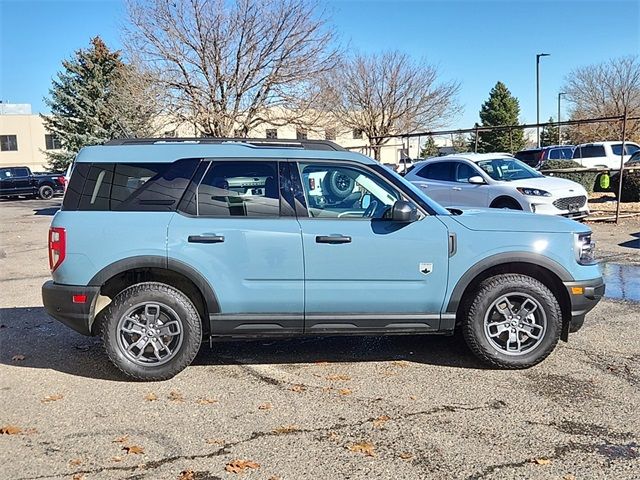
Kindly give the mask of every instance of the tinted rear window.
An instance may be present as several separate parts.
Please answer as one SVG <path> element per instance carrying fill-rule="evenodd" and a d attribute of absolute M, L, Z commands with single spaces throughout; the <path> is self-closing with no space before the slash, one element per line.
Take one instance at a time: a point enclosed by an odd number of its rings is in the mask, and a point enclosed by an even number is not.
<path fill-rule="evenodd" d="M 104 210 L 127 211 L 174 211 L 200 161 L 193 159 L 187 159 L 169 163 L 124 163 L 120 164 L 106 163 L 93 164 L 79 163 L 75 167 L 63 201 L 63 210 Z"/>
<path fill-rule="evenodd" d="M 531 166 L 536 166 L 538 163 L 541 156 L 542 150 L 528 150 L 517 152 L 514 156 L 518 159 Z"/>
<path fill-rule="evenodd" d="M 452 162 L 438 162 L 431 164 L 427 165 L 421 169 L 416 173 L 417 176 L 428 179 L 444 181 L 454 181 L 454 174 L 453 172 L 455 164 Z"/>

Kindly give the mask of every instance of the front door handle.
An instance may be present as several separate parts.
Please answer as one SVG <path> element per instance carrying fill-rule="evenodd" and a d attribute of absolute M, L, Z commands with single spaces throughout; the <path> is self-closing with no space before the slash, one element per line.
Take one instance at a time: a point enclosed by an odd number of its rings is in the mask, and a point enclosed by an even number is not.
<path fill-rule="evenodd" d="M 335 235 L 330 235 L 328 236 L 316 236 L 316 243 L 338 244 L 351 243 L 351 236 Z"/>
<path fill-rule="evenodd" d="M 187 238 L 189 243 L 204 243 L 208 244 L 213 243 L 220 243 L 224 242 L 225 238 L 224 236 L 211 234 L 206 234 L 202 235 L 191 235 Z"/>
<path fill-rule="evenodd" d="M 452 190 L 456 191 L 460 191 L 463 189 L 460 187 L 452 187 Z"/>

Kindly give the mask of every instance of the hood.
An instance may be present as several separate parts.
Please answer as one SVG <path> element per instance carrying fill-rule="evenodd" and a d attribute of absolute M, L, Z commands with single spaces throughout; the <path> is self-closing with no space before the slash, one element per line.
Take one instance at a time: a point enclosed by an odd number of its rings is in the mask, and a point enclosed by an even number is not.
<path fill-rule="evenodd" d="M 518 187 L 542 189 L 551 192 L 562 192 L 562 196 L 568 196 L 585 195 L 586 193 L 585 189 L 578 183 L 567 179 L 548 176 L 534 178 L 509 181 L 505 183 L 511 186 Z"/>
<path fill-rule="evenodd" d="M 552 233 L 590 232 L 588 228 L 579 222 L 558 216 L 536 214 L 522 211 L 486 208 L 464 207 L 451 209 L 460 214 L 452 214 L 451 218 L 470 230 L 483 231 L 496 231 Z"/>

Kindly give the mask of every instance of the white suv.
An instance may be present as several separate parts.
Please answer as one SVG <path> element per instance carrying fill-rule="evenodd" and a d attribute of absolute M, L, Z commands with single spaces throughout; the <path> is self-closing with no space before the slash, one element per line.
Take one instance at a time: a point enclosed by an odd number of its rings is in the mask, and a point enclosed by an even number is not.
<path fill-rule="evenodd" d="M 620 169 L 620 160 L 622 152 L 622 142 L 618 141 L 606 141 L 577 145 L 573 153 L 573 160 L 579 163 L 584 167 L 591 168 L 603 167 L 613 169 Z M 640 149 L 638 144 L 631 142 L 625 142 L 625 149 L 624 162 L 628 161 L 631 156 Z"/>
<path fill-rule="evenodd" d="M 445 206 L 472 206 L 513 209 L 543 214 L 560 215 L 570 218 L 577 219 L 586 217 L 589 213 L 587 202 L 587 193 L 581 185 L 572 181 L 555 177 L 547 177 L 520 161 L 507 154 L 477 154 L 469 153 L 433 158 L 418 163 L 404 178 L 415 184 L 436 201 Z"/>

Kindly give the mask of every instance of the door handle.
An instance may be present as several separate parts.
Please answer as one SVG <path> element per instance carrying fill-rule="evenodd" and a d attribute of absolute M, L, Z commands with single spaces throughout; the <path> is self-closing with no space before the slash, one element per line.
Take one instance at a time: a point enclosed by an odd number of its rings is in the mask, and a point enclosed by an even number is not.
<path fill-rule="evenodd" d="M 459 191 L 463 190 L 462 189 L 461 187 L 452 187 L 452 190 Z"/>
<path fill-rule="evenodd" d="M 328 236 L 316 236 L 316 243 L 338 244 L 351 243 L 351 236 L 335 235 L 330 235 Z"/>
<path fill-rule="evenodd" d="M 187 238 L 189 243 L 204 243 L 208 244 L 213 243 L 220 243 L 224 242 L 225 238 L 224 236 L 209 234 L 202 235 L 191 235 Z"/>

